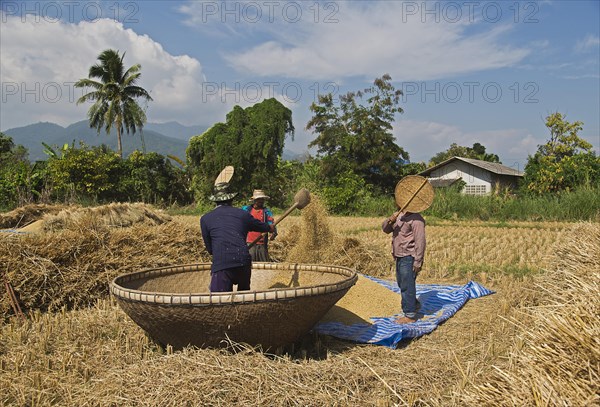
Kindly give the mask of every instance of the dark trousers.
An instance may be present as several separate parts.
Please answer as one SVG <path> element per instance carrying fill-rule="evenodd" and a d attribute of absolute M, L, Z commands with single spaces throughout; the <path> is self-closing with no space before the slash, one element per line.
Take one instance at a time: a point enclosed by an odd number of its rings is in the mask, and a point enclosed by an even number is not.
<path fill-rule="evenodd" d="M 237 285 L 237 291 L 250 290 L 251 270 L 252 266 L 249 264 L 240 267 L 221 270 L 211 274 L 210 291 L 213 292 L 229 292 L 233 291 L 233 284 Z"/>
<path fill-rule="evenodd" d="M 416 287 L 416 274 L 413 270 L 414 256 L 396 257 L 396 277 L 398 285 L 401 291 L 401 295 L 402 309 L 405 316 L 411 318 L 415 319 L 417 310 Z"/>
<path fill-rule="evenodd" d="M 250 254 L 252 258 L 252 261 L 265 262 L 269 262 L 270 260 L 268 252 L 268 248 L 267 244 L 257 244 L 255 245 L 249 249 Z"/>

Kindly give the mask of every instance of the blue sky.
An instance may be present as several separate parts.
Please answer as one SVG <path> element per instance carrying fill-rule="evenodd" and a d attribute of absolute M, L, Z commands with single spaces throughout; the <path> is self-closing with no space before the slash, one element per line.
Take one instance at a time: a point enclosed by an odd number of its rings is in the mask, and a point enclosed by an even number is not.
<path fill-rule="evenodd" d="M 318 92 L 340 94 L 369 87 L 375 78 L 389 72 L 396 87 L 404 91 L 403 110 L 393 126 L 397 142 L 409 152 L 412 161 L 424 161 L 453 143 L 469 146 L 478 141 L 499 155 L 504 164 L 522 169 L 528 155 L 549 138 L 543 119 L 555 110 L 567 114 L 567 120 L 585 122 L 582 136 L 600 150 L 600 2 L 596 1 L 404 1 L 185 1 L 33 2 L 3 1 L 0 23 L 0 80 L 2 87 L 0 130 L 45 121 L 66 125 L 85 118 L 87 107 L 73 104 L 81 91 L 72 87 L 73 82 L 85 76 L 101 51 L 112 47 L 126 53 L 125 64 L 142 64 L 142 84 L 154 97 L 147 110 L 149 121 L 209 125 L 222 120 L 236 103 L 246 107 L 272 95 L 293 110 L 296 138 L 287 142 L 285 148 L 302 153 L 315 136 L 303 129 L 310 117 L 309 107 Z"/>

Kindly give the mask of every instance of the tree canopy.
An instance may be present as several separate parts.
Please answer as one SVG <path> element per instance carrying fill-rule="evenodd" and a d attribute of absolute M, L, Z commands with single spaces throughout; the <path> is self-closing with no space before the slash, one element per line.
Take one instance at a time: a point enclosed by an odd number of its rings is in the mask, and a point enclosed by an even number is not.
<path fill-rule="evenodd" d="M 15 145 L 12 138 L 0 132 L 0 209 L 9 208 L 17 204 L 22 200 L 31 198 L 31 186 L 32 182 L 31 175 L 31 166 L 28 160 L 28 154 L 27 149 L 20 145 Z"/>
<path fill-rule="evenodd" d="M 577 121 L 570 123 L 561 113 L 557 112 L 546 117 L 546 126 L 550 132 L 550 139 L 544 144 L 538 146 L 538 150 L 533 156 L 529 156 L 525 169 L 525 174 L 523 183 L 527 191 L 538 194 L 550 192 L 568 191 L 582 185 L 600 185 L 600 158 L 596 156 L 590 143 L 579 137 L 578 133 L 583 130 L 583 122 Z"/>
<path fill-rule="evenodd" d="M 199 199 L 203 200 L 209 195 L 215 178 L 226 165 L 235 166 L 235 175 L 231 182 L 233 188 L 248 197 L 253 189 L 265 189 L 276 200 L 279 186 L 274 182 L 278 161 L 282 155 L 285 139 L 288 135 L 293 137 L 294 131 L 291 110 L 272 97 L 245 109 L 237 105 L 227 114 L 225 123 L 217 123 L 201 135 L 191 138 L 187 151 L 188 166 L 192 173 L 193 185 Z"/>
<path fill-rule="evenodd" d="M 383 193 L 390 193 L 398 180 L 399 169 L 409 156 L 407 152 L 396 144 L 392 129 L 396 114 L 404 112 L 399 105 L 402 92 L 395 89 L 391 82 L 391 77 L 387 74 L 374 80 L 374 85 L 362 91 L 350 92 L 339 97 L 339 101 L 335 101 L 333 94 L 319 95 L 317 103 L 313 103 L 310 107 L 313 116 L 305 127 L 318 135 L 308 146 L 317 148 L 317 155 L 322 158 L 321 174 L 324 178 L 334 180 L 342 173 L 347 178 L 349 172 L 363 179 L 366 184 L 370 184 Z"/>
<path fill-rule="evenodd" d="M 116 129 L 118 142 L 118 154 L 122 158 L 122 147 L 121 136 L 124 131 L 135 134 L 137 129 L 142 129 L 147 119 L 144 109 L 137 102 L 138 97 L 148 102 L 152 100 L 148 92 L 143 88 L 135 85 L 141 75 L 141 64 L 136 64 L 126 70 L 123 63 L 124 53 L 120 57 L 118 51 L 107 49 L 98 56 L 99 63 L 90 67 L 88 78 L 81 79 L 75 83 L 75 87 L 89 88 L 93 90 L 78 99 L 77 105 L 88 101 L 94 102 L 88 112 L 90 127 L 96 128 L 99 134 L 103 127 L 108 135 L 114 125 Z"/>
<path fill-rule="evenodd" d="M 499 159 L 498 155 L 486 152 L 486 147 L 477 142 L 471 147 L 460 146 L 456 143 L 452 143 L 448 149 L 434 155 L 429 162 L 429 166 L 433 166 L 442 162 L 455 156 L 460 157 L 476 159 L 490 162 L 501 163 Z"/>

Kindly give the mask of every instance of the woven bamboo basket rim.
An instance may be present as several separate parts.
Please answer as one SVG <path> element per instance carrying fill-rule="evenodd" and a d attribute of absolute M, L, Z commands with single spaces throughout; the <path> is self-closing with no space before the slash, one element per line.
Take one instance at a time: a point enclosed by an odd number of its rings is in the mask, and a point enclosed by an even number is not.
<path fill-rule="evenodd" d="M 432 185 L 428 182 L 427 178 L 417 175 L 408 175 L 401 179 L 396 185 L 394 193 L 397 206 L 409 212 L 421 212 L 429 208 L 433 201 L 434 197 L 434 191 Z"/>
<path fill-rule="evenodd" d="M 147 269 L 118 276 L 110 283 L 110 291 L 117 298 L 130 301 L 164 305 L 181 306 L 208 306 L 242 304 L 269 301 L 290 300 L 295 298 L 317 296 L 348 289 L 356 283 L 358 277 L 356 271 L 346 267 L 334 265 L 289 263 L 277 263 L 253 262 L 252 266 L 253 270 L 278 270 L 327 272 L 341 275 L 343 279 L 339 282 L 304 286 L 292 288 L 277 288 L 236 292 L 174 293 L 137 290 L 123 287 L 119 284 L 140 279 L 156 277 L 187 272 L 210 271 L 211 263 L 196 263 Z"/>

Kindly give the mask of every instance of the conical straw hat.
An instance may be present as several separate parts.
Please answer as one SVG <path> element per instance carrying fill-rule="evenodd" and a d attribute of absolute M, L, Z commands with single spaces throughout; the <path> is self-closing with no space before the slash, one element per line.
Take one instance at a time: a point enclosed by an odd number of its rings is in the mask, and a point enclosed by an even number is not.
<path fill-rule="evenodd" d="M 397 206 L 405 212 L 411 212 L 415 213 L 425 211 L 431 204 L 434 197 L 434 191 L 432 186 L 426 178 L 416 175 L 411 175 L 405 177 L 398 182 L 395 188 L 395 199 Z"/>

